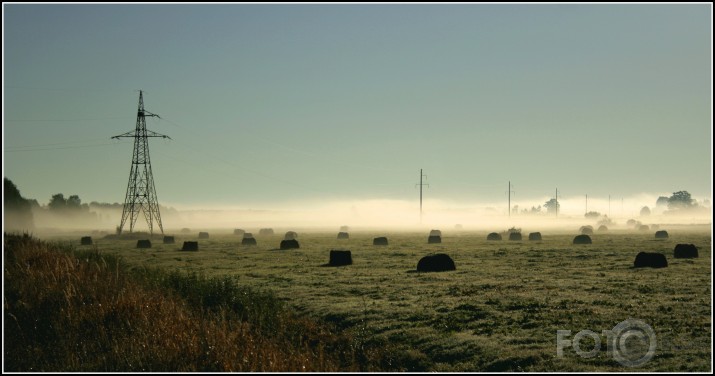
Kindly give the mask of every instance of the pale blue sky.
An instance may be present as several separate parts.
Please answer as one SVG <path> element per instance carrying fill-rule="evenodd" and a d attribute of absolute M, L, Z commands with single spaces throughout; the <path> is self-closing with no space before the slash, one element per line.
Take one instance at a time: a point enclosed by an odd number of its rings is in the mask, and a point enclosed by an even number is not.
<path fill-rule="evenodd" d="M 159 202 L 177 205 L 259 206 L 283 202 L 366 199 L 416 200 L 420 167 L 429 178 L 425 197 L 469 203 L 504 201 L 508 179 L 513 183 L 523 207 L 538 204 L 558 187 L 565 197 L 629 197 L 644 193 L 658 195 L 686 189 L 697 199 L 712 198 L 712 6 L 708 4 L 674 5 L 244 5 L 3 5 L 3 87 L 4 175 L 14 181 L 24 196 L 46 203 L 53 193 L 78 194 L 84 201 L 123 202 L 131 162 L 132 141 L 112 141 L 109 137 L 133 130 L 139 89 L 145 90 L 145 109 L 162 116 L 163 120 L 147 119 L 148 129 L 171 136 L 173 141 L 150 139 L 150 150 Z"/>

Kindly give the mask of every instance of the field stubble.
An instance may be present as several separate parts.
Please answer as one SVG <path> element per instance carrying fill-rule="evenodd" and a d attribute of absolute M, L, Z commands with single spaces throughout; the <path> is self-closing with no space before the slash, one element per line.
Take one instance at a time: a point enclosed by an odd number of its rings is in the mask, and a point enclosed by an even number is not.
<path fill-rule="evenodd" d="M 707 371 L 711 364 L 711 233 L 703 231 L 669 231 L 670 239 L 656 240 L 653 233 L 619 232 L 592 235 L 593 245 L 572 245 L 574 234 L 543 232 L 541 241 L 486 241 L 487 232 L 443 232 L 442 244 L 427 244 L 427 232 L 351 232 L 349 239 L 336 239 L 337 232 L 300 232 L 300 249 L 278 250 L 282 235 L 256 236 L 258 246 L 242 246 L 240 237 L 224 231 L 212 230 L 210 239 L 200 239 L 198 252 L 180 251 L 184 240 L 197 240 L 195 235 L 176 235 L 176 244 L 153 244 L 152 249 L 136 249 L 134 240 L 96 239 L 95 244 L 101 252 L 116 253 L 133 268 L 152 267 L 202 273 L 208 276 L 233 276 L 243 285 L 269 289 L 300 313 L 321 318 L 367 338 L 380 338 L 399 346 L 411 360 L 413 371 Z M 658 345 L 654 358 L 636 370 L 621 366 L 606 350 L 606 337 L 601 337 L 602 347 L 597 356 L 586 359 L 566 347 L 563 357 L 556 357 L 556 330 L 571 330 L 573 335 L 584 329 L 600 333 L 629 318 L 637 318 L 650 325 L 657 335 Z M 447 253 L 455 261 L 456 271 L 436 273 L 415 272 L 419 258 L 431 253 Z M 660 252 L 667 255 L 669 266 L 663 269 L 632 268 L 635 255 L 641 251 Z M 353 265 L 338 267 L 326 266 L 331 248 L 352 250 Z M 694 243 L 701 252 L 698 259 L 673 259 L 673 249 L 677 243 Z M 386 235 L 389 239 L 389 246 L 372 246 L 372 238 Z M 594 348 L 594 341 L 581 341 L 581 348 L 588 351 Z"/>

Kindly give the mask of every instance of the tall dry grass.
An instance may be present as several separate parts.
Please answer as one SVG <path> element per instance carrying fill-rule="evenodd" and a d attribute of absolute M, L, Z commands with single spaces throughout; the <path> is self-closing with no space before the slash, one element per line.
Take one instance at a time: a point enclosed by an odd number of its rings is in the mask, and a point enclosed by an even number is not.
<path fill-rule="evenodd" d="M 5 370 L 26 372 L 59 371 L 155 372 L 160 371 L 184 372 L 201 371 L 359 371 L 398 370 L 402 368 L 383 344 L 374 343 L 313 320 L 296 316 L 271 294 L 242 288 L 230 279 L 212 279 L 153 270 L 130 273 L 115 256 L 101 254 L 98 250 L 80 253 L 70 247 L 43 242 L 26 235 L 6 235 L 4 243 L 4 312 Z"/>

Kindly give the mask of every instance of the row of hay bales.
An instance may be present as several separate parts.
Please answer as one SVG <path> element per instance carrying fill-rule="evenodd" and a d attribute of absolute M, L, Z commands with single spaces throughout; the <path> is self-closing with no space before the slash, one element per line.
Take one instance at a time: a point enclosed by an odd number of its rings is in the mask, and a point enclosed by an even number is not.
<path fill-rule="evenodd" d="M 293 231 L 287 231 L 280 246 L 281 249 L 287 249 L 300 248 L 297 240 L 298 234 Z M 593 244 L 589 235 L 593 234 L 593 228 L 590 226 L 582 226 L 580 230 L 582 234 L 576 236 L 573 241 L 573 244 Z M 257 245 L 256 240 L 251 233 L 246 232 L 237 228 L 233 233 L 243 235 L 242 245 Z M 428 244 L 437 244 L 441 243 L 441 230 L 431 230 L 428 239 Z M 502 241 L 502 235 L 493 231 L 487 235 L 487 241 Z M 389 244 L 387 237 L 377 237 L 373 239 L 373 245 L 380 245 L 385 246 Z M 528 241 L 542 241 L 542 236 L 540 232 L 531 232 L 528 237 Z M 521 232 L 509 232 L 509 241 L 521 241 L 522 237 Z M 655 239 L 669 239 L 669 233 L 664 230 L 660 230 L 655 233 Z M 151 248 L 151 244 L 150 240 L 138 240 L 137 248 Z M 80 245 L 93 245 L 92 236 L 81 237 Z M 174 236 L 164 236 L 163 244 L 174 244 L 175 240 Z M 346 232 L 339 232 L 336 239 L 349 239 L 349 234 Z M 198 239 L 206 239 L 210 238 L 208 232 L 199 232 Z"/>
<path fill-rule="evenodd" d="M 487 241 L 502 241 L 502 235 L 496 232 L 492 232 L 487 235 Z M 522 236 L 520 232 L 509 232 L 509 241 L 522 241 Z M 540 232 L 534 232 L 530 233 L 528 237 L 529 241 L 541 241 L 542 237 Z"/>
<path fill-rule="evenodd" d="M 648 267 L 655 268 L 663 268 L 668 266 L 667 258 L 664 254 L 656 252 L 639 252 L 636 257 L 634 263 L 634 268 Z M 698 258 L 699 256 L 698 249 L 692 244 L 677 244 L 673 251 L 673 258 L 679 259 L 682 258 Z"/>

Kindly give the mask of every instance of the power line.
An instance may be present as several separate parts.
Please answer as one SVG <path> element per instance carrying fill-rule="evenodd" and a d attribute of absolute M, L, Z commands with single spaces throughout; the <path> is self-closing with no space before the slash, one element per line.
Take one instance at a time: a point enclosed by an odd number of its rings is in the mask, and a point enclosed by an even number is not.
<path fill-rule="evenodd" d="M 420 170 L 420 183 L 415 186 L 419 185 L 420 189 L 420 225 L 422 222 L 422 217 L 423 213 L 422 209 L 422 205 L 423 199 L 422 201 L 423 193 L 423 186 L 425 185 L 429 187 L 429 184 L 423 184 L 423 177 L 427 176 L 423 174 L 423 170 L 421 168 Z"/>

